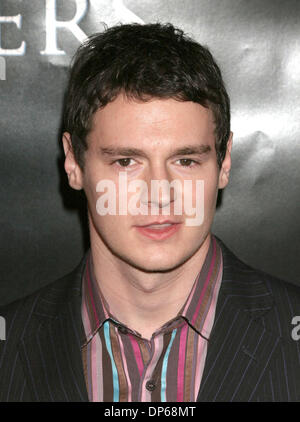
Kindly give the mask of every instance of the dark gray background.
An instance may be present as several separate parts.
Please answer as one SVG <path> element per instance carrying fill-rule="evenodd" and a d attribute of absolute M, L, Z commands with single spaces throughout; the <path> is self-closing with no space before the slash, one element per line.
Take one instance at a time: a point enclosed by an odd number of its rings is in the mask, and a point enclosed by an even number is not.
<path fill-rule="evenodd" d="M 232 101 L 232 129 L 234 133 L 233 162 L 230 184 L 223 194 L 221 205 L 218 209 L 213 231 L 244 261 L 267 272 L 300 285 L 300 209 L 299 205 L 300 189 L 299 161 L 300 155 L 300 2 L 291 0 L 238 0 L 127 0 L 121 1 L 97 0 L 56 0 L 57 20 L 71 20 L 77 5 L 87 3 L 87 10 L 79 25 L 86 35 L 103 30 L 103 21 L 110 26 L 119 22 L 138 22 L 169 21 L 181 27 L 200 42 L 209 46 L 221 68 Z M 41 54 L 46 45 L 46 8 L 55 0 L 0 0 L 0 16 L 22 15 L 21 28 L 9 23 L 1 23 L 1 48 L 8 50 L 18 48 L 24 39 L 27 45 L 23 56 L 2 54 L 6 62 L 6 80 L 0 80 L 1 101 L 0 106 L 0 167 L 1 183 L 0 187 L 1 261 L 0 303 L 4 304 L 33 291 L 69 271 L 77 264 L 88 245 L 86 231 L 81 223 L 85 214 L 82 196 L 68 188 L 63 170 L 62 151 L 59 140 L 62 105 L 70 59 L 81 42 L 67 29 L 57 29 L 57 46 L 65 51 L 65 55 Z"/>

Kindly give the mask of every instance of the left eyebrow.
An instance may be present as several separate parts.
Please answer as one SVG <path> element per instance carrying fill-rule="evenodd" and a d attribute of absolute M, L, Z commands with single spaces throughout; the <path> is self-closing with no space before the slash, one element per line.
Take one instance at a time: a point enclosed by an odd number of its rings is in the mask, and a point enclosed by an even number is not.
<path fill-rule="evenodd" d="M 208 145 L 187 145 L 186 147 L 180 148 L 177 149 L 172 152 L 172 156 L 185 155 L 191 155 L 195 154 L 200 155 L 206 154 L 211 151 L 211 147 Z"/>

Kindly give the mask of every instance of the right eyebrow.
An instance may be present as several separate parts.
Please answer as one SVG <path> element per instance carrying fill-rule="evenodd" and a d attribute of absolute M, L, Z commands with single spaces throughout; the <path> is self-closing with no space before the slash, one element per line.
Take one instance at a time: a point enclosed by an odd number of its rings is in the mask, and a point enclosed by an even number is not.
<path fill-rule="evenodd" d="M 137 148 L 117 147 L 100 147 L 99 151 L 102 155 L 107 156 L 113 157 L 118 156 L 132 156 L 147 157 L 147 155 L 141 150 Z"/>

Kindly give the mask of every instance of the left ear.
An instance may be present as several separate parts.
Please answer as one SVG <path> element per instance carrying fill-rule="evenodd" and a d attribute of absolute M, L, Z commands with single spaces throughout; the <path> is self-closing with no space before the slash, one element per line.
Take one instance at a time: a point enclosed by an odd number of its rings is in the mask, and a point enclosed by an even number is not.
<path fill-rule="evenodd" d="M 219 179 L 218 188 L 221 189 L 225 188 L 227 185 L 229 180 L 229 176 L 231 167 L 231 151 L 232 145 L 233 133 L 231 132 L 227 143 L 227 147 L 226 152 L 219 175 Z"/>

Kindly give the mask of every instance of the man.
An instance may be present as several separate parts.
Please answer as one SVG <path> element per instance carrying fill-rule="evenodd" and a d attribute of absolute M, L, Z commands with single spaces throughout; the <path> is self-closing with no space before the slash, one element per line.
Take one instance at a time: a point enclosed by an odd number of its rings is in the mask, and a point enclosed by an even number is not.
<path fill-rule="evenodd" d="M 211 231 L 218 191 L 227 185 L 231 166 L 232 135 L 230 131 L 230 112 L 229 101 L 219 69 L 209 51 L 169 24 L 118 25 L 93 36 L 79 48 L 73 64 L 66 100 L 63 141 L 66 171 L 71 188 L 84 190 L 87 200 L 90 237 L 90 249 L 78 267 L 70 274 L 27 297 L 1 309 L 7 325 L 7 339 L 0 344 L 0 400 L 5 401 L 105 401 L 191 402 L 200 401 L 296 401 L 300 399 L 300 360 L 299 343 L 292 336 L 292 320 L 300 311 L 300 293 L 299 288 L 252 269 L 237 259 Z"/>

